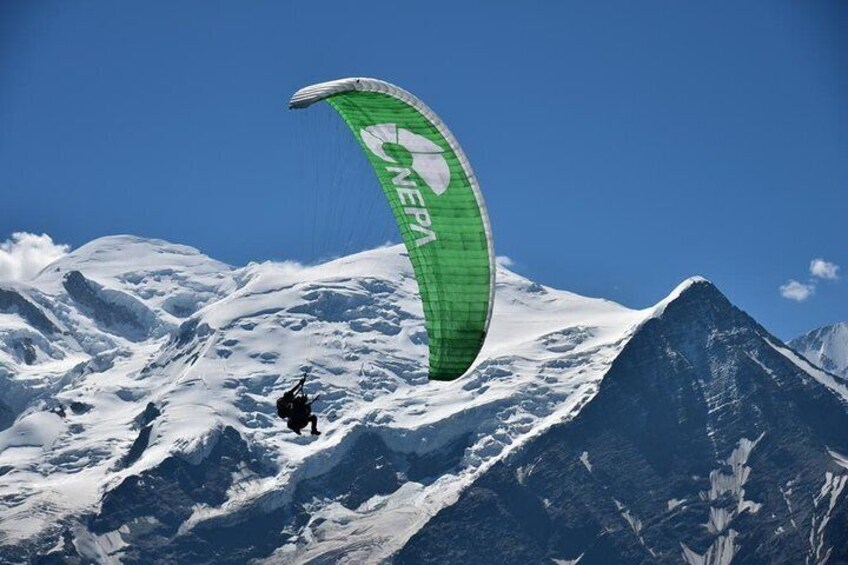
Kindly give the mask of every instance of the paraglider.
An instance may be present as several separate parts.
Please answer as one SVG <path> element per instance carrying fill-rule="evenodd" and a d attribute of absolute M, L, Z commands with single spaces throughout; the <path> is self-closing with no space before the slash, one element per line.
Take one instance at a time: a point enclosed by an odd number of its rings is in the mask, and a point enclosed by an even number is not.
<path fill-rule="evenodd" d="M 311 423 L 311 435 L 321 435 L 317 428 L 317 417 L 312 413 L 311 406 L 317 397 L 310 401 L 304 391 L 304 387 L 307 376 L 305 373 L 295 386 L 278 399 L 276 403 L 278 416 L 283 419 L 287 420 L 287 426 L 298 435 L 301 435 L 301 430 Z"/>
<path fill-rule="evenodd" d="M 418 284 L 423 305 L 429 346 L 429 378 L 436 380 L 453 380 L 463 375 L 474 362 L 484 342 L 491 318 L 495 284 L 495 268 L 491 229 L 485 204 L 476 178 L 469 162 L 457 141 L 439 117 L 416 97 L 401 88 L 373 78 L 348 78 L 309 86 L 294 93 L 289 108 L 305 108 L 319 101 L 326 101 L 337 111 L 351 130 L 367 156 L 387 197 L 409 255 Z"/>

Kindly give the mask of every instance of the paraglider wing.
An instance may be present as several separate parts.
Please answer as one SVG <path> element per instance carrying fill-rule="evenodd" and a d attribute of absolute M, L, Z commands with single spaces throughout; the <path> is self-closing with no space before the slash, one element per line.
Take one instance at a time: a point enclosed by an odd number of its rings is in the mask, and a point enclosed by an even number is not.
<path fill-rule="evenodd" d="M 474 361 L 482 346 L 490 323 L 494 293 L 495 266 L 490 225 L 484 202 L 472 168 L 457 141 L 436 114 L 410 93 L 380 80 L 365 78 L 350 78 L 313 85 L 299 90 L 290 100 L 290 108 L 303 108 L 324 99 L 338 112 L 356 136 L 375 171 L 393 212 L 412 263 L 422 299 L 429 344 L 429 377 L 438 380 L 452 380 L 464 374 Z"/>

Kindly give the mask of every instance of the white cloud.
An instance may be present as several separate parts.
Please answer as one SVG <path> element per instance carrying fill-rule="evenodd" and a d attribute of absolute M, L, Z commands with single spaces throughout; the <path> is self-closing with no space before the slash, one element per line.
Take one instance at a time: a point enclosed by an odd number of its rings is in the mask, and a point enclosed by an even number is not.
<path fill-rule="evenodd" d="M 16 232 L 8 239 L 0 244 L 0 280 L 30 280 L 46 266 L 66 254 L 70 251 L 70 246 L 54 243 L 51 237 L 45 234 L 39 235 L 23 232 Z"/>
<path fill-rule="evenodd" d="M 509 257 L 504 255 L 499 255 L 501 256 L 496 256 L 496 261 L 497 265 L 503 268 L 510 268 L 514 265 L 514 261 Z"/>
<path fill-rule="evenodd" d="M 834 280 L 839 278 L 838 272 L 840 267 L 833 263 L 827 261 L 821 258 L 816 258 L 811 261 L 809 269 L 812 276 L 824 279 Z"/>
<path fill-rule="evenodd" d="M 785 284 L 780 286 L 780 293 L 784 298 L 800 302 L 804 301 L 814 294 L 815 290 L 814 284 L 806 284 L 791 279 Z"/>

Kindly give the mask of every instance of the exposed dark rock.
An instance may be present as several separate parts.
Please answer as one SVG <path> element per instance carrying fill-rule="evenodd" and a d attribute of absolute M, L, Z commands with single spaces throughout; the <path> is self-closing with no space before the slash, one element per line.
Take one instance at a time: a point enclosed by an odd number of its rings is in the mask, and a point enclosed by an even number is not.
<path fill-rule="evenodd" d="M 147 426 L 162 413 L 160 411 L 153 402 L 149 402 L 146 406 L 144 411 L 135 418 L 135 425 L 138 427 L 142 427 Z"/>
<path fill-rule="evenodd" d="M 8 289 L 0 288 L 0 312 L 16 314 L 20 316 L 31 326 L 43 334 L 49 336 L 56 333 L 60 333 L 59 329 L 47 316 L 40 308 L 24 297 L 20 293 L 13 289 Z"/>
<path fill-rule="evenodd" d="M 92 406 L 86 403 L 78 401 L 74 401 L 69 404 L 71 411 L 75 414 L 84 414 L 91 410 Z"/>
<path fill-rule="evenodd" d="M 16 414 L 12 408 L 10 407 L 1 400 L 0 401 L 0 431 L 1 431 L 9 427 L 15 422 Z"/>
<path fill-rule="evenodd" d="M 120 467 L 125 468 L 130 466 L 138 460 L 144 452 L 148 445 L 152 428 L 152 425 L 145 425 L 140 431 L 136 439 L 133 443 L 130 449 L 121 461 Z"/>
<path fill-rule="evenodd" d="M 71 271 L 63 277 L 63 287 L 84 313 L 97 322 L 105 331 L 122 336 L 132 341 L 141 341 L 151 336 L 160 324 L 155 314 L 142 302 L 126 293 L 105 288 L 95 282 L 85 278 L 79 271 Z"/>

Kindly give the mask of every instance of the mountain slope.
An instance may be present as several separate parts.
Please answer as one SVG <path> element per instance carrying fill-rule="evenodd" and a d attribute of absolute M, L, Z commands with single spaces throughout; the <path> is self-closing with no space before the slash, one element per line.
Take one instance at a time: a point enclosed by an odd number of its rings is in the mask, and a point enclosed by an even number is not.
<path fill-rule="evenodd" d="M 420 302 L 408 259 L 400 247 L 376 249 L 313 267 L 274 262 L 230 268 L 188 247 L 120 235 L 96 240 L 45 269 L 31 284 L 10 286 L 0 306 L 0 430 L 0 502 L 0 558 L 10 562 L 190 562 L 194 563 L 365 562 L 431 559 L 425 547 L 442 548 L 442 556 L 463 556 L 468 546 L 449 531 L 426 544 L 451 512 L 465 512 L 468 520 L 456 519 L 457 533 L 478 524 L 497 532 L 466 500 L 484 484 L 494 493 L 518 472 L 537 502 L 509 502 L 524 522 L 548 526 L 534 534 L 541 555 L 557 559 L 594 558 L 584 539 L 600 527 L 641 529 L 657 506 L 673 506 L 686 520 L 641 536 L 604 535 L 597 554 L 643 559 L 647 551 L 706 560 L 753 544 L 745 520 L 765 516 L 747 503 L 764 501 L 721 486 L 734 481 L 722 462 L 756 456 L 782 432 L 789 438 L 781 450 L 791 463 L 761 466 L 780 481 L 786 468 L 800 472 L 800 487 L 779 483 L 789 502 L 822 528 L 821 553 L 836 546 L 844 508 L 843 435 L 806 421 L 818 413 L 822 422 L 842 423 L 844 386 L 783 347 L 702 279 L 687 280 L 657 306 L 641 311 L 548 288 L 500 268 L 491 334 L 477 364 L 465 378 L 445 384 L 426 379 L 426 336 Z M 321 395 L 316 407 L 324 434 L 318 438 L 294 436 L 275 415 L 274 401 L 307 368 L 312 368 L 306 392 Z M 540 484 L 525 461 L 535 449 L 540 457 L 559 454 L 569 476 L 557 461 Z M 572 532 L 539 513 L 537 492 L 570 523 L 586 523 Z M 593 483 L 577 473 L 592 468 L 608 475 L 632 467 L 635 478 Z M 603 428 L 620 451 L 605 454 L 593 431 Z M 689 513 L 715 515 L 715 532 L 689 521 Z M 825 493 L 812 511 L 805 504 L 810 483 Z M 515 557 L 536 558 L 526 540 L 515 540 Z M 710 485 L 713 470 L 720 495 L 694 503 Z M 655 540 L 667 535 L 679 543 L 674 550 Z M 752 468 L 751 485 L 759 469 L 747 461 L 730 468 Z M 634 496 L 645 484 L 655 491 L 650 497 Z M 577 484 L 581 486 L 575 502 L 563 502 Z M 805 414 L 783 409 L 791 399 Z M 802 455 L 810 460 L 808 470 L 795 465 Z M 790 415 L 802 422 L 793 432 Z"/>
<path fill-rule="evenodd" d="M 848 418 L 845 387 L 831 389 L 802 368 L 804 364 L 749 317 L 731 305 L 711 284 L 701 281 L 687 290 L 659 316 L 647 322 L 625 347 L 602 382 L 598 394 L 571 422 L 556 426 L 472 484 L 455 504 L 436 515 L 398 554 L 396 563 L 485 563 L 497 559 L 507 562 L 610 563 L 832 563 L 848 561 Z"/>
<path fill-rule="evenodd" d="M 426 339 L 417 289 L 407 257 L 398 248 L 380 249 L 310 268 L 268 263 L 233 270 L 178 246 L 123 237 L 97 240 L 45 270 L 27 290 L 45 312 L 56 317 L 64 338 L 46 341 L 57 351 L 30 365 L 9 357 L 3 365 L 5 387 L 20 389 L 16 423 L 0 435 L 0 490 L 5 506 L 0 531 L 9 554 L 24 560 L 53 547 L 65 559 L 185 559 L 228 538 L 231 562 L 244 562 L 238 546 L 258 519 L 272 526 L 265 544 L 250 543 L 249 556 L 304 560 L 324 555 L 343 555 L 352 560 L 386 557 L 495 460 L 584 405 L 631 332 L 650 312 L 633 311 L 613 303 L 546 288 L 502 270 L 491 337 L 477 367 L 467 378 L 451 383 L 429 383 L 426 377 Z M 275 416 L 274 401 L 307 365 L 313 368 L 307 391 L 322 396 L 317 405 L 324 433 L 319 439 L 293 436 Z M 359 456 L 363 449 L 381 452 L 397 470 L 360 483 L 355 494 L 341 491 L 350 485 L 335 478 L 346 470 L 372 466 L 375 459 Z M 200 310 L 182 320 L 164 306 L 170 293 L 198 291 Z"/>
<path fill-rule="evenodd" d="M 848 380 L 848 322 L 841 323 L 816 329 L 794 339 L 788 344 L 815 364 L 836 375 Z"/>

